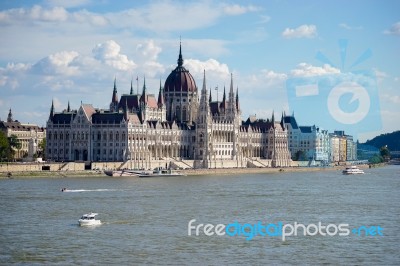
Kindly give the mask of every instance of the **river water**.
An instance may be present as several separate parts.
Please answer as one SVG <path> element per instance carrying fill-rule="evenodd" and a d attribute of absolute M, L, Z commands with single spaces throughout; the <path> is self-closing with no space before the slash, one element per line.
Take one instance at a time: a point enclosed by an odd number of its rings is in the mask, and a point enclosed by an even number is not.
<path fill-rule="evenodd" d="M 40 265 L 44 264 L 59 265 L 79 264 L 83 265 L 184 264 L 218 265 L 227 264 L 321 264 L 400 265 L 400 166 L 388 166 L 382 168 L 366 169 L 366 175 L 344 176 L 338 171 L 234 175 L 173 177 L 167 178 L 115 178 L 107 177 L 4 179 L 0 181 L 0 264 Z M 255 236 L 251 241 L 242 235 L 206 236 L 202 230 L 199 236 L 188 235 L 188 222 L 195 218 L 193 225 L 203 224 L 258 223 L 308 224 L 348 224 L 350 230 L 364 226 L 368 228 L 381 228 L 381 235 L 350 234 L 346 236 L 323 236 L 319 234 L 312 236 L 288 236 L 284 242 L 280 236 Z M 102 225 L 91 228 L 79 227 L 77 221 L 81 215 L 88 212 L 98 212 Z M 66 187 L 73 192 L 59 192 L 62 187 Z"/>

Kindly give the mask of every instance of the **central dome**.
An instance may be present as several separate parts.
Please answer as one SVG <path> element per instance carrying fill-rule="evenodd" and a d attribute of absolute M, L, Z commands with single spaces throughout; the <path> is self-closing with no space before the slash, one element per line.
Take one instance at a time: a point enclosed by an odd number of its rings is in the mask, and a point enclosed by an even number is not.
<path fill-rule="evenodd" d="M 177 63 L 178 61 L 178 66 L 173 70 L 167 78 L 165 82 L 164 88 L 164 92 L 197 92 L 197 89 L 196 84 L 191 74 L 183 66 L 183 60 L 181 51 L 181 47 L 180 45 L 179 57 Z"/>

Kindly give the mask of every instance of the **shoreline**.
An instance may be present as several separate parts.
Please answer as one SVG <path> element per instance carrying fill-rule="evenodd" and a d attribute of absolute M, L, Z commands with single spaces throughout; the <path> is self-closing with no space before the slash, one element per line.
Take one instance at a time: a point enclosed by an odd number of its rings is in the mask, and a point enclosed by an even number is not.
<path fill-rule="evenodd" d="M 343 170 L 344 166 L 333 166 L 329 167 L 297 167 L 275 168 L 229 168 L 207 169 L 192 169 L 182 170 L 178 171 L 188 176 L 217 175 L 245 174 L 258 174 L 279 173 L 302 172 L 331 171 L 338 171 Z M 11 176 L 9 177 L 7 172 L 0 172 L 0 179 L 15 179 L 42 178 L 68 178 L 101 177 L 105 177 L 110 178 L 101 171 L 89 170 L 79 171 L 37 171 L 15 172 L 11 172 Z M 361 168 L 369 168 L 368 164 L 363 165 L 357 165 Z M 380 165 L 375 167 L 381 167 L 386 165 Z M 117 177 L 110 177 L 115 178 Z"/>

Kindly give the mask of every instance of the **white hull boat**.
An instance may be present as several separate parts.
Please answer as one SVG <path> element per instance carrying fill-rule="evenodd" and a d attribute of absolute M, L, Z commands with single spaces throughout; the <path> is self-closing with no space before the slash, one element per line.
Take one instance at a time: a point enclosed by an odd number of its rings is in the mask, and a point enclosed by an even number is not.
<path fill-rule="evenodd" d="M 346 167 L 346 169 L 341 172 L 345 175 L 349 175 L 364 174 L 364 171 L 360 169 L 356 166 L 349 166 L 351 167 Z"/>
<path fill-rule="evenodd" d="M 184 175 L 178 172 L 173 172 L 172 170 L 168 169 L 157 169 L 152 172 L 154 173 L 149 173 L 141 174 L 138 176 L 142 178 L 153 177 L 165 177 L 180 176 L 184 176 Z"/>
<path fill-rule="evenodd" d="M 104 173 L 109 176 L 116 177 L 126 177 L 131 176 L 136 177 L 142 174 L 146 174 L 149 172 L 138 170 L 130 170 L 126 169 L 128 170 L 105 170 Z"/>
<path fill-rule="evenodd" d="M 78 220 L 79 225 L 82 226 L 91 226 L 100 225 L 101 223 L 101 221 L 100 220 L 96 220 L 95 217 L 99 213 L 88 213 L 88 214 L 81 215 L 83 216 Z"/>

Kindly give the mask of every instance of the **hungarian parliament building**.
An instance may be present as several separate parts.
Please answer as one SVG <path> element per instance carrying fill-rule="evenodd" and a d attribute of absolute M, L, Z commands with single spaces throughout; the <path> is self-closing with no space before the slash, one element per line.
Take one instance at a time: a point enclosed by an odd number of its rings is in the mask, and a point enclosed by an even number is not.
<path fill-rule="evenodd" d="M 108 110 L 96 108 L 89 104 L 81 104 L 78 110 L 71 110 L 70 105 L 63 112 L 56 112 L 52 103 L 49 118 L 47 122 L 46 159 L 52 161 L 119 162 L 119 168 L 151 169 L 155 167 L 164 166 L 176 168 L 224 168 L 247 167 L 282 167 L 291 166 L 291 156 L 288 145 L 288 135 L 283 118 L 275 120 L 274 113 L 270 119 L 258 119 L 250 116 L 246 121 L 242 121 L 238 90 L 234 90 L 233 78 L 231 74 L 230 86 L 226 95 L 225 88 L 222 100 L 214 102 L 207 87 L 205 70 L 201 89 L 198 88 L 193 77 L 183 65 L 183 58 L 180 46 L 177 66 L 170 74 L 162 87 L 161 82 L 158 95 L 149 94 L 144 80 L 142 94 L 135 94 L 131 85 L 130 93 L 119 96 L 115 79 L 110 105 Z"/>

